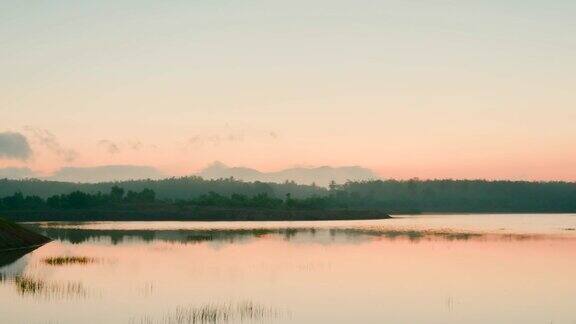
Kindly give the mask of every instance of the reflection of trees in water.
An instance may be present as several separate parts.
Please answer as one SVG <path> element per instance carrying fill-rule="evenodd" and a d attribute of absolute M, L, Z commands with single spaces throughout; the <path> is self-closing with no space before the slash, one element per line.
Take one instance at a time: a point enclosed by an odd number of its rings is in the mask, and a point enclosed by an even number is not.
<path fill-rule="evenodd" d="M 39 227 L 36 230 L 53 239 L 70 242 L 75 244 L 84 242 L 109 240 L 114 245 L 128 241 L 141 241 L 145 242 L 160 241 L 187 243 L 216 242 L 223 243 L 237 243 L 265 237 L 274 236 L 280 237 L 286 240 L 292 240 L 298 235 L 315 236 L 317 229 L 295 229 L 291 228 L 283 229 L 227 229 L 223 230 L 219 229 L 209 230 L 102 230 L 73 228 Z"/>
<path fill-rule="evenodd" d="M 231 229 L 197 229 L 175 230 L 109 230 L 74 228 L 42 227 L 37 225 L 36 230 L 51 238 L 76 244 L 87 242 L 109 242 L 114 245 L 127 242 L 146 242 L 159 241 L 192 244 L 207 242 L 221 244 L 246 242 L 266 238 L 277 238 L 296 243 L 345 244 L 352 244 L 379 239 L 407 239 L 414 242 L 425 240 L 456 240 L 487 239 L 486 235 L 477 233 L 440 231 L 361 228 L 257 228 Z M 499 239 L 515 240 L 526 238 L 522 236 L 499 235 Z"/>

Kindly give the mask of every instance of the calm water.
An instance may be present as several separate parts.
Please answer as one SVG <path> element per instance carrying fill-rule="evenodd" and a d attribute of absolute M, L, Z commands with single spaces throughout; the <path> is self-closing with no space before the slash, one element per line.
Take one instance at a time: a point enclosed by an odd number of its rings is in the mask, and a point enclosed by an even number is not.
<path fill-rule="evenodd" d="M 576 323 L 576 215 L 433 215 L 374 221 L 306 222 L 128 222 L 27 224 L 56 240 L 27 254 L 0 254 L 0 323 L 522 323 Z"/>

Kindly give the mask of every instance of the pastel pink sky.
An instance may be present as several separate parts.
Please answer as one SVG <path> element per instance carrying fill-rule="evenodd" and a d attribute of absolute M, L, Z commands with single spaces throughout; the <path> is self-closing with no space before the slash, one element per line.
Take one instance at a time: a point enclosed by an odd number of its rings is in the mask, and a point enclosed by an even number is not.
<path fill-rule="evenodd" d="M 29 139 L 34 153 L 28 161 L 0 159 L 0 167 L 23 166 L 47 173 L 64 166 L 89 166 L 119 164 L 151 165 L 171 175 L 189 175 L 217 159 L 229 165 L 253 167 L 267 172 L 297 165 L 358 165 L 372 169 L 384 178 L 472 178 L 576 181 L 576 46 L 575 3 L 571 2 L 476 1 L 460 2 L 433 0 L 424 2 L 386 1 L 294 1 L 287 3 L 229 1 L 224 4 L 181 2 L 161 5 L 124 0 L 97 3 L 60 1 L 23 5 L 18 1 L 8 1 L 0 13 L 0 132 L 20 132 Z"/>

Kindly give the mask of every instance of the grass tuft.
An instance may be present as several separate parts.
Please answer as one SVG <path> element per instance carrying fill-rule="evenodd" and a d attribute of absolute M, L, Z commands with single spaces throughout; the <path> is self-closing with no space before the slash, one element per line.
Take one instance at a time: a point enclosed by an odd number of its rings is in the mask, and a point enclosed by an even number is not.
<path fill-rule="evenodd" d="M 86 291 L 80 283 L 76 282 L 47 282 L 43 280 L 25 276 L 17 276 L 14 281 L 17 291 L 23 296 L 44 297 L 50 299 L 62 299 L 82 297 L 86 297 Z"/>
<path fill-rule="evenodd" d="M 76 256 L 61 256 L 57 257 L 51 257 L 43 259 L 44 263 L 54 266 L 62 266 L 66 265 L 79 264 L 83 265 L 93 263 L 95 263 L 97 260 L 93 258 Z"/>
<path fill-rule="evenodd" d="M 190 305 L 188 306 L 177 306 L 175 310 L 167 313 L 161 318 L 156 319 L 150 316 L 145 316 L 138 318 L 132 318 L 130 324 L 197 324 L 210 324 L 231 322 L 269 322 L 276 318 L 282 317 L 287 314 L 276 309 L 256 304 L 250 301 L 245 302 L 235 303 L 207 304 L 199 306 Z"/>

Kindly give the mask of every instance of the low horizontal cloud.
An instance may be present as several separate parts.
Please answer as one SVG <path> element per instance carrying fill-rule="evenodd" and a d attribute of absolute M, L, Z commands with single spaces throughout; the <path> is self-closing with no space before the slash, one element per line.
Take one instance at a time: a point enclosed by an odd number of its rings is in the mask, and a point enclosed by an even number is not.
<path fill-rule="evenodd" d="M 23 135 L 19 133 L 13 132 L 2 132 L 0 135 L 0 158 L 21 160 L 23 161 L 28 159 L 32 156 L 32 151 L 28 142 L 27 138 Z"/>

